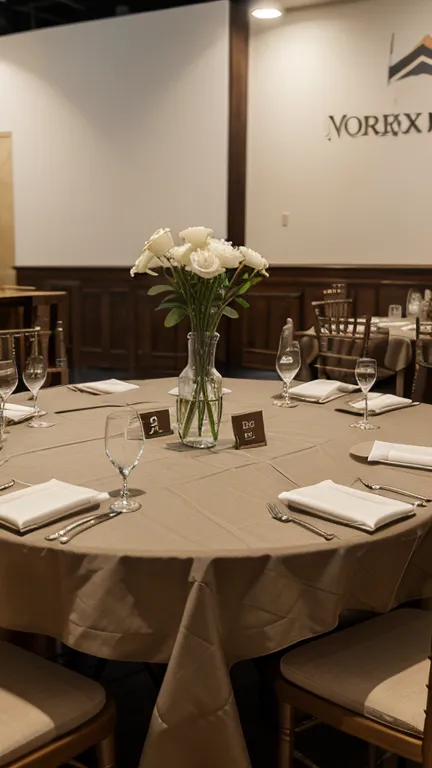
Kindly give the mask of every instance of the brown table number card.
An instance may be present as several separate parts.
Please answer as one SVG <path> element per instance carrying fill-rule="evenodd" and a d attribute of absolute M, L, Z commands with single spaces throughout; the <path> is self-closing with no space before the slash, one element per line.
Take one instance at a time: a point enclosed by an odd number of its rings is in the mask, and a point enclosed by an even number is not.
<path fill-rule="evenodd" d="M 263 415 L 262 410 L 248 413 L 231 416 L 235 440 L 235 449 L 241 449 L 255 447 L 266 446 L 267 444 L 265 433 Z"/>
<path fill-rule="evenodd" d="M 174 434 L 170 421 L 170 413 L 168 408 L 159 410 L 141 413 L 139 415 L 142 422 L 145 436 L 146 439 L 159 437 Z"/>

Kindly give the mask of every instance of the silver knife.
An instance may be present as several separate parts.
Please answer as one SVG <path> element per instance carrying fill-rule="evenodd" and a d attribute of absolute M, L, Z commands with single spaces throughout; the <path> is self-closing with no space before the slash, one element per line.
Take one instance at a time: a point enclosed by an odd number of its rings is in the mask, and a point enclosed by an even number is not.
<path fill-rule="evenodd" d="M 107 513 L 105 512 L 100 512 L 96 514 L 94 513 L 78 519 L 59 530 L 49 535 L 45 536 L 45 540 L 49 541 L 53 541 L 58 540 L 62 536 L 66 535 L 78 527 L 87 523 L 91 522 L 99 517 L 105 517 Z"/>
<path fill-rule="evenodd" d="M 11 487 L 15 484 L 15 480 L 13 478 L 12 480 L 0 486 L 0 491 L 6 490 L 7 489 Z"/>
<path fill-rule="evenodd" d="M 70 540 L 84 532 L 102 523 L 122 514 L 120 511 L 112 511 L 107 513 L 100 515 L 94 518 L 90 521 L 84 524 L 67 534 L 62 536 L 57 540 L 62 544 L 67 544 Z"/>

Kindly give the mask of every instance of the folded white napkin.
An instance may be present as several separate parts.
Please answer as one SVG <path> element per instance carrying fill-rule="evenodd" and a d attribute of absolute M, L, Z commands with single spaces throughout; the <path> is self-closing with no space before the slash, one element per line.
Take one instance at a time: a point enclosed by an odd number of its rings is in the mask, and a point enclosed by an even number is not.
<path fill-rule="evenodd" d="M 168 392 L 168 394 L 174 396 L 178 396 L 178 387 L 175 387 Z M 232 390 L 225 388 L 222 389 L 222 394 L 224 395 L 228 394 L 232 392 Z"/>
<path fill-rule="evenodd" d="M 318 379 L 304 383 L 294 387 L 291 392 L 292 396 L 302 398 L 313 399 L 317 401 L 326 399 L 338 394 L 340 395 L 351 392 L 359 388 L 354 385 L 346 384 L 337 380 Z"/>
<path fill-rule="evenodd" d="M 411 399 L 389 394 L 373 393 L 368 396 L 368 406 L 370 412 L 378 413 L 386 409 L 411 404 L 412 400 Z M 351 407 L 363 413 L 365 402 L 363 399 L 354 403 L 350 403 Z"/>
<path fill-rule="evenodd" d="M 400 464 L 424 466 L 426 468 L 432 468 L 432 447 L 419 446 L 375 441 L 368 458 L 368 462 L 387 462 Z"/>
<path fill-rule="evenodd" d="M 373 531 L 390 522 L 405 517 L 413 511 L 413 505 L 337 484 L 330 480 L 326 480 L 317 484 L 279 494 L 279 499 L 286 504 L 291 504 L 301 509 L 320 517 L 368 531 Z"/>
<path fill-rule="evenodd" d="M 34 408 L 32 407 L 7 402 L 5 406 L 4 415 L 12 421 L 18 421 L 34 414 Z"/>
<path fill-rule="evenodd" d="M 0 522 L 5 524 L 20 532 L 36 528 L 60 518 L 68 514 L 82 510 L 88 507 L 99 503 L 110 496 L 106 493 L 99 492 L 85 487 L 73 485 L 53 479 L 47 482 L 35 485 L 0 497 Z"/>
<path fill-rule="evenodd" d="M 136 385 L 118 380 L 113 378 L 112 379 L 73 385 L 75 388 L 85 392 L 100 394 L 114 394 L 128 391 L 139 387 Z"/>

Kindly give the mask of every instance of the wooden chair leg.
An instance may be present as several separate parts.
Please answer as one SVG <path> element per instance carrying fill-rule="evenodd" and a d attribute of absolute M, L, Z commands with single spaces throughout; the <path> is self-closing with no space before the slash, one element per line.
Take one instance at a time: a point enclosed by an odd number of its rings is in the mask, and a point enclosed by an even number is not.
<path fill-rule="evenodd" d="M 283 701 L 279 700 L 279 720 L 278 743 L 278 768 L 292 768 L 293 764 L 294 750 L 294 708 Z"/>
<path fill-rule="evenodd" d="M 115 768 L 115 746 L 114 735 L 112 733 L 96 745 L 97 763 L 98 768 Z"/>

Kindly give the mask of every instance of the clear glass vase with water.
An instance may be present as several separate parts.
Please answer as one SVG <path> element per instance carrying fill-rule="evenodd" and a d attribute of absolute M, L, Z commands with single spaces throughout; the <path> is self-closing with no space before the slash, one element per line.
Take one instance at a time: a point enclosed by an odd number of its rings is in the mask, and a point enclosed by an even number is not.
<path fill-rule="evenodd" d="M 178 379 L 177 417 L 179 437 L 184 444 L 196 448 L 212 448 L 218 440 L 223 403 L 222 388 L 222 377 L 215 367 L 215 356 L 217 344 L 219 337 L 219 333 L 191 332 L 188 336 L 188 362 Z"/>

